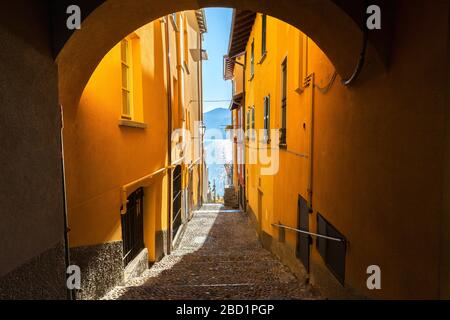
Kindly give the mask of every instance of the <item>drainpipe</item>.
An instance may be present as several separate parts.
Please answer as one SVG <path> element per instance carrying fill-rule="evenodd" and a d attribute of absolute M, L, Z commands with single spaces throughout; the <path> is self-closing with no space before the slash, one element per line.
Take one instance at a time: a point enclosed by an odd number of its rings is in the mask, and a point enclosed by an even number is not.
<path fill-rule="evenodd" d="M 202 68 L 202 63 L 203 61 L 202 56 L 200 56 L 200 60 L 199 60 L 197 68 L 198 90 L 198 115 L 203 127 L 203 107 L 202 103 L 203 99 L 202 94 L 203 90 L 202 85 L 203 84 L 202 77 L 202 72 L 200 72 Z M 199 179 L 200 189 L 199 199 L 200 197 L 200 206 L 202 206 L 204 201 L 203 196 L 203 178 L 204 180 L 203 173 L 203 135 L 201 130 L 199 139 L 200 138 L 199 144 L 201 154 L 200 157 L 201 159 L 199 169 L 200 175 Z M 200 55 L 202 54 L 202 33 L 200 33 L 198 39 L 199 42 L 198 46 L 200 49 Z"/>
<path fill-rule="evenodd" d="M 307 193 L 308 191 L 308 199 L 309 205 L 308 205 L 310 213 L 314 212 L 313 211 L 313 181 L 314 159 L 314 103 L 315 105 L 314 98 L 314 89 L 315 77 L 314 73 L 309 76 L 310 78 L 311 94 L 311 100 L 310 117 L 311 121 L 310 128 L 309 155 L 309 169 L 308 188 Z"/>
<path fill-rule="evenodd" d="M 64 140 L 63 136 L 64 124 L 63 108 L 61 104 L 60 108 L 61 112 L 61 123 L 60 138 L 61 158 L 62 180 L 63 205 L 64 229 L 64 238 L 65 260 L 65 268 L 64 272 L 66 276 L 65 278 L 67 279 L 67 275 L 66 271 L 70 265 L 70 252 L 68 234 L 70 231 L 68 224 L 67 205 L 66 183 L 65 174 L 64 146 Z M 76 299 L 74 291 L 67 288 L 67 284 L 65 282 L 67 299 L 70 300 L 74 300 Z"/>
<path fill-rule="evenodd" d="M 310 127 L 309 152 L 308 184 L 307 186 L 308 200 L 308 204 L 309 212 L 313 214 L 313 181 L 314 159 L 314 100 L 315 78 L 315 73 L 308 74 L 309 50 L 309 39 L 310 38 L 306 37 L 305 46 L 305 73 L 306 77 L 303 86 L 304 88 L 311 87 L 311 97 L 310 120 Z"/>
<path fill-rule="evenodd" d="M 171 166 L 172 162 L 172 154 L 171 156 L 172 148 L 171 138 L 172 132 L 172 103 L 171 98 L 172 94 L 171 79 L 171 74 L 169 32 L 169 28 L 168 24 L 169 20 L 169 16 L 166 16 L 164 20 L 165 26 L 166 57 L 167 95 L 167 122 L 168 132 L 167 136 L 168 168 L 167 173 L 168 177 L 167 182 L 167 190 L 168 194 L 167 201 L 167 233 L 168 231 L 167 240 L 168 238 L 167 247 L 167 254 L 170 254 L 171 250 L 172 237 L 171 226 L 172 195 L 172 170 Z"/>
<path fill-rule="evenodd" d="M 247 182 L 246 167 L 247 169 L 246 163 L 246 159 L 245 134 L 242 138 L 242 151 L 241 149 L 242 155 L 243 166 L 244 184 L 244 198 L 243 209 L 245 213 L 247 210 Z M 246 120 L 246 114 L 245 110 L 246 102 L 246 73 L 247 59 L 247 55 L 245 51 L 244 56 L 244 63 L 242 67 L 243 69 L 243 84 L 242 86 L 244 95 L 243 96 L 243 104 L 241 107 L 242 117 L 242 121 L 241 126 L 245 128 Z"/>

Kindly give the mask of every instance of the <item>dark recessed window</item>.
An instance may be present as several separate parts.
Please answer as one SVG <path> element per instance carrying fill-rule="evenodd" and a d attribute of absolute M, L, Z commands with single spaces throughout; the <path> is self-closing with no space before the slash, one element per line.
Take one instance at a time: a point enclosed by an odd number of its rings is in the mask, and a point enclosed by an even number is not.
<path fill-rule="evenodd" d="M 262 15 L 262 32 L 261 51 L 261 56 L 263 56 L 266 54 L 267 50 L 267 17 L 264 13 L 264 15 Z"/>
<path fill-rule="evenodd" d="M 263 118 L 264 124 L 264 142 L 267 142 L 268 144 L 270 137 L 270 95 L 265 97 L 264 98 L 264 120 Z"/>
<path fill-rule="evenodd" d="M 255 127 L 255 107 L 253 106 L 251 110 L 251 123 L 252 135 L 252 139 L 254 142 L 256 138 Z"/>
<path fill-rule="evenodd" d="M 255 59 L 254 44 L 254 40 L 253 40 L 251 45 L 251 49 L 250 68 L 250 79 L 252 79 L 254 75 L 255 67 Z"/>

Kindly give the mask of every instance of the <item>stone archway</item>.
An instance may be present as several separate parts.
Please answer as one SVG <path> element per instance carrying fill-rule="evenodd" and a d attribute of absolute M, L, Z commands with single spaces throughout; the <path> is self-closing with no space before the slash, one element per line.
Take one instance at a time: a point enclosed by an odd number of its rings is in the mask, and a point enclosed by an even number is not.
<path fill-rule="evenodd" d="M 265 13 L 291 24 L 301 30 L 316 42 L 327 55 L 334 65 L 342 78 L 347 78 L 352 74 L 358 60 L 362 44 L 363 32 L 357 21 L 364 13 L 363 1 L 354 1 L 350 4 L 335 0 L 285 0 L 281 1 L 277 0 L 264 1 L 254 0 L 241 1 L 231 0 L 170 0 L 162 1 L 140 0 L 131 1 L 115 0 L 98 0 L 93 2 L 79 1 L 81 9 L 89 13 L 84 16 L 82 28 L 72 34 L 65 28 L 66 8 L 67 1 L 58 2 L 53 9 L 53 19 L 57 32 L 54 36 L 54 48 L 56 59 L 59 69 L 59 79 L 60 101 L 62 105 L 75 105 L 79 98 L 90 76 L 105 54 L 122 38 L 137 28 L 165 15 L 178 11 L 208 7 L 228 7 Z M 382 45 L 370 41 L 366 61 L 375 69 L 382 69 L 383 63 Z"/>

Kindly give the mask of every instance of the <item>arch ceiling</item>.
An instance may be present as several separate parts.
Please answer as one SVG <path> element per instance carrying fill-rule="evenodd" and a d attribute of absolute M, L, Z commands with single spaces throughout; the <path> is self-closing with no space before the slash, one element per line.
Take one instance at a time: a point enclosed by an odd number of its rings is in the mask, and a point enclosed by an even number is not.
<path fill-rule="evenodd" d="M 211 7 L 227 7 L 264 13 L 284 21 L 296 27 L 313 39 L 327 55 L 343 78 L 347 78 L 353 73 L 361 50 L 363 34 L 360 24 L 356 22 L 364 13 L 363 1 L 357 0 L 350 1 L 334 0 L 175 0 L 156 1 L 152 0 L 135 0 L 131 1 L 117 0 L 59 0 L 52 2 L 53 38 L 54 52 L 59 70 L 59 78 L 60 100 L 63 105 L 77 103 L 87 82 L 98 64 L 107 52 L 126 35 L 151 21 L 173 12 Z M 370 38 L 366 61 L 372 66 L 371 70 L 376 69 L 383 70 L 385 63 L 383 45 L 371 39 L 380 39 L 379 34 Z M 78 4 L 82 10 L 83 20 L 81 29 L 71 33 L 66 27 L 66 8 L 71 4 Z"/>

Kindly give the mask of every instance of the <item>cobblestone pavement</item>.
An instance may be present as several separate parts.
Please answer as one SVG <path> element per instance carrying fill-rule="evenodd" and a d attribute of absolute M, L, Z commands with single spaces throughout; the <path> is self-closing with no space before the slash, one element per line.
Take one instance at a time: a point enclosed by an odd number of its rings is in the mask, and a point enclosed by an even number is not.
<path fill-rule="evenodd" d="M 178 246 L 171 254 L 155 264 L 140 277 L 131 280 L 123 286 L 117 287 L 107 294 L 103 299 L 155 299 L 159 300 L 174 299 L 184 300 L 188 299 L 203 300 L 216 299 L 220 300 L 233 299 L 243 300 L 248 299 L 315 299 L 320 298 L 313 288 L 305 284 L 305 279 L 298 279 L 268 251 L 263 248 L 258 239 L 256 233 L 250 225 L 247 216 L 239 211 L 227 210 L 220 210 L 220 206 L 206 205 L 201 210 L 196 212 L 193 218 L 188 224 Z"/>

